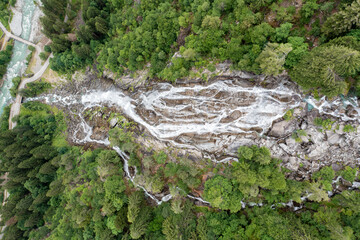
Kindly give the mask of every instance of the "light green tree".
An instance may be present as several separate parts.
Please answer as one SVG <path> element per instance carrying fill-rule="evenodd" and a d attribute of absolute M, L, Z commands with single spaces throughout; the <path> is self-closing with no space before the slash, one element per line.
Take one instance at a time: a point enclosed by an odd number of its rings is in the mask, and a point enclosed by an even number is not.
<path fill-rule="evenodd" d="M 256 60 L 256 61 L 259 65 L 261 69 L 263 74 L 276 76 L 280 74 L 284 69 L 284 65 L 286 58 L 287 54 L 292 50 L 292 48 L 290 44 L 286 44 L 268 43 L 264 50 L 261 53 Z"/>

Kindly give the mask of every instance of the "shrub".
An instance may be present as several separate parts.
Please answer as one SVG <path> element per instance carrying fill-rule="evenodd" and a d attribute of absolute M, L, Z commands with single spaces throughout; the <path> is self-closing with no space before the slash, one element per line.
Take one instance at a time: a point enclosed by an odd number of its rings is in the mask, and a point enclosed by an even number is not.
<path fill-rule="evenodd" d="M 164 164 L 166 162 L 167 158 L 167 156 L 165 152 L 161 151 L 158 153 L 154 153 L 153 158 L 154 156 L 155 161 L 159 164 Z"/>

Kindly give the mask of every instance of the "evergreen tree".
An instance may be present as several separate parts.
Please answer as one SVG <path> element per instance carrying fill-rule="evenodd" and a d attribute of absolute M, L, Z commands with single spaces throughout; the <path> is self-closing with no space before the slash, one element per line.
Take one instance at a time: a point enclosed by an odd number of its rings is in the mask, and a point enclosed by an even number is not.
<path fill-rule="evenodd" d="M 261 53 L 256 60 L 256 61 L 259 65 L 262 71 L 265 75 L 271 75 L 276 76 L 280 74 L 284 69 L 283 65 L 284 66 L 287 54 L 292 50 L 292 48 L 290 44 L 286 44 L 268 43 L 264 50 Z"/>
<path fill-rule="evenodd" d="M 328 47 L 319 47 L 314 49 L 296 65 L 290 73 L 291 78 L 302 86 L 307 89 L 314 88 L 319 88 L 322 93 L 332 97 L 342 93 L 346 93 L 348 84 L 345 81 L 347 77 L 355 74 L 358 69 L 360 69 L 360 53 L 356 50 L 341 46 L 330 46 Z"/>
<path fill-rule="evenodd" d="M 141 205 L 143 202 L 143 200 L 144 196 L 142 191 L 136 191 L 131 194 L 128 199 L 128 210 L 127 214 L 128 220 L 130 223 L 133 223 L 136 219 L 139 213 L 140 213 Z"/>
<path fill-rule="evenodd" d="M 322 28 L 322 30 L 326 36 L 337 36 L 343 33 L 348 31 L 353 27 L 360 27 L 360 0 L 356 0 L 352 2 L 352 4 L 348 6 L 336 13 L 329 17 L 325 22 Z"/>

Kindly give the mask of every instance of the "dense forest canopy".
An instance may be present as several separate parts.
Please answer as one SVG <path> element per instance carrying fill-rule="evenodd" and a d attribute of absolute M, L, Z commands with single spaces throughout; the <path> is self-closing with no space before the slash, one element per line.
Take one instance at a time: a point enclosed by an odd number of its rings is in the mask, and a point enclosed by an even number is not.
<path fill-rule="evenodd" d="M 292 79 L 311 92 L 319 92 L 330 97 L 340 94 L 347 94 L 350 89 L 359 90 L 358 74 L 360 63 L 359 50 L 360 32 L 358 21 L 360 4 L 359 0 L 326 1 L 306 0 L 302 1 L 280 0 L 268 0 L 260 1 L 236 0 L 156 1 L 102 1 L 96 0 L 84 1 L 43 0 L 45 17 L 42 18 L 45 34 L 52 39 L 51 50 L 56 54 L 50 67 L 61 73 L 72 72 L 94 62 L 98 70 L 105 72 L 111 71 L 119 75 L 133 73 L 144 68 L 149 70 L 148 76 L 171 81 L 188 76 L 193 68 L 199 69 L 200 73 L 205 68 L 212 71 L 218 62 L 231 61 L 233 68 L 273 76 L 279 75 L 285 70 L 289 71 Z"/>

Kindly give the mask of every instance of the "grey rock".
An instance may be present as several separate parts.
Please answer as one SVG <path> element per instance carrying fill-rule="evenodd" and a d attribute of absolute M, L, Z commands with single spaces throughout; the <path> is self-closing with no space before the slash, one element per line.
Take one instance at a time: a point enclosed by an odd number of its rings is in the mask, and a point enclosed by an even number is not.
<path fill-rule="evenodd" d="M 307 132 L 311 139 L 315 144 L 319 144 L 323 142 L 324 138 L 324 134 L 320 132 L 313 128 L 312 128 L 307 131 Z"/>
<path fill-rule="evenodd" d="M 294 109 L 294 111 L 293 115 L 296 116 L 300 116 L 302 112 L 303 111 L 299 108 L 295 108 L 297 109 Z"/>
<path fill-rule="evenodd" d="M 338 143 L 341 149 L 342 148 L 346 147 L 347 144 L 343 138 L 340 138 L 339 142 Z"/>
<path fill-rule="evenodd" d="M 340 135 L 339 135 L 335 133 L 329 136 L 327 140 L 330 145 L 338 144 L 340 140 Z"/>
<path fill-rule="evenodd" d="M 288 169 L 292 170 L 293 171 L 297 171 L 299 167 L 299 163 L 296 158 L 297 157 L 290 157 L 289 159 L 288 166 L 287 164 Z"/>
<path fill-rule="evenodd" d="M 307 128 L 308 124 L 304 121 L 301 125 L 301 129 L 304 130 Z"/>
<path fill-rule="evenodd" d="M 315 109 L 313 109 L 309 112 L 307 112 L 307 118 L 308 122 L 313 122 L 314 119 L 320 116 L 319 110 Z"/>
<path fill-rule="evenodd" d="M 268 135 L 270 136 L 277 137 L 283 137 L 287 135 L 292 133 L 296 128 L 296 123 L 294 120 L 290 121 L 284 121 L 278 122 L 273 125 Z"/>
<path fill-rule="evenodd" d="M 117 124 L 118 120 L 116 118 L 112 118 L 109 123 L 111 128 L 114 128 Z"/>
<path fill-rule="evenodd" d="M 280 143 L 279 145 L 286 153 L 291 154 L 291 152 L 288 146 L 283 143 Z"/>
<path fill-rule="evenodd" d="M 336 172 L 341 170 L 342 168 L 342 166 L 336 163 L 333 163 L 331 166 L 334 171 Z"/>
<path fill-rule="evenodd" d="M 302 141 L 303 142 L 308 143 L 309 141 L 308 137 L 306 136 L 300 136 L 300 138 Z"/>
<path fill-rule="evenodd" d="M 324 156 L 329 147 L 329 144 L 327 142 L 323 142 L 317 145 L 316 146 L 309 154 L 308 156 L 311 158 L 320 158 Z"/>
<path fill-rule="evenodd" d="M 292 147 L 297 144 L 296 143 L 295 139 L 291 138 L 293 137 L 288 137 L 285 141 L 287 146 L 288 145 L 290 147 Z"/>

